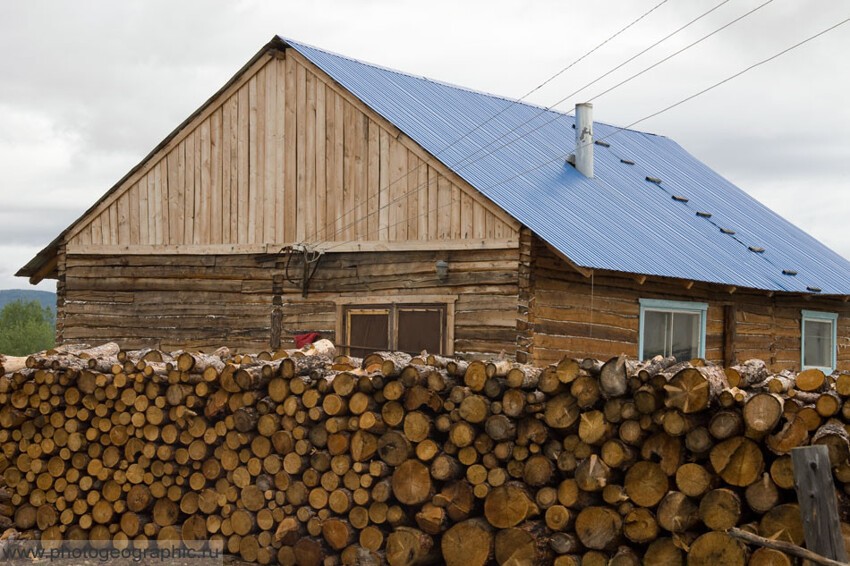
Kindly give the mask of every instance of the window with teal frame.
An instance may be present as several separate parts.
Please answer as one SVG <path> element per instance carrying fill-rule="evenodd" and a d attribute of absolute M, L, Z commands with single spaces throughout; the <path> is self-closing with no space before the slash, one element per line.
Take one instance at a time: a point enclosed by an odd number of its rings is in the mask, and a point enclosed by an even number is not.
<path fill-rule="evenodd" d="M 801 310 L 801 363 L 802 369 L 817 368 L 830 375 L 836 367 L 837 339 L 837 313 Z"/>
<path fill-rule="evenodd" d="M 657 355 L 675 356 L 678 361 L 685 361 L 696 358 L 704 358 L 705 352 L 706 316 L 708 305 L 705 303 L 651 299 L 640 299 L 639 355 L 641 359 L 649 359 Z"/>

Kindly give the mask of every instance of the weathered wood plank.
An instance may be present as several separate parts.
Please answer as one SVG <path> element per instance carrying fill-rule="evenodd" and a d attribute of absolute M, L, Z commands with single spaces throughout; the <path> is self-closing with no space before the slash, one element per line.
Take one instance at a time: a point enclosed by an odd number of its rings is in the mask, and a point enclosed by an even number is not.
<path fill-rule="evenodd" d="M 185 147 L 186 164 L 185 183 L 183 189 L 183 197 L 185 201 L 185 209 L 183 213 L 183 244 L 192 244 L 194 241 L 195 223 L 195 135 L 186 136 Z"/>
<path fill-rule="evenodd" d="M 308 225 L 307 216 L 307 200 L 308 196 L 307 187 L 307 155 L 306 138 L 307 128 L 306 124 L 307 118 L 307 76 L 306 69 L 301 65 L 296 65 L 295 90 L 296 114 L 296 133 L 295 137 L 296 153 L 296 208 L 297 212 L 295 230 L 295 239 L 300 242 L 306 239 Z"/>
<path fill-rule="evenodd" d="M 843 538 L 829 456 L 829 449 L 822 444 L 791 449 L 791 454 L 794 472 L 794 481 L 803 524 L 807 549 L 827 558 L 847 563 L 848 557 Z"/>
<path fill-rule="evenodd" d="M 275 242 L 276 211 L 278 206 L 275 180 L 279 172 L 276 169 L 276 141 L 275 136 L 276 114 L 276 101 L 277 81 L 276 62 L 272 61 L 264 68 L 265 80 L 264 143 L 265 154 L 264 159 L 264 165 L 263 228 L 263 242 Z"/>
<path fill-rule="evenodd" d="M 303 147 L 299 145 L 299 151 L 303 151 L 305 157 L 303 162 L 304 166 L 304 203 L 303 216 L 299 216 L 299 222 L 304 225 L 304 239 L 307 240 L 309 234 L 313 232 L 317 223 L 318 216 L 317 212 L 319 196 L 317 192 L 316 175 L 317 164 L 316 159 L 316 81 L 312 73 L 306 73 L 305 78 L 304 126 L 305 130 Z"/>
<path fill-rule="evenodd" d="M 326 161 L 327 157 L 326 143 L 327 139 L 327 122 L 326 87 L 321 81 L 315 81 L 316 94 L 315 99 L 315 159 L 311 165 L 315 170 L 315 198 L 316 202 L 315 225 L 308 230 L 313 240 L 317 240 L 317 231 L 322 230 L 327 222 L 327 207 L 328 195 Z"/>
<path fill-rule="evenodd" d="M 390 241 L 389 221 L 390 181 L 390 135 L 382 128 L 379 133 L 379 187 L 378 214 L 378 240 Z"/>
<path fill-rule="evenodd" d="M 296 85 L 296 61 L 288 55 L 285 60 L 285 89 L 286 93 L 285 102 L 284 148 L 285 154 L 284 179 L 284 200 L 285 206 L 283 211 L 284 225 L 284 241 L 295 241 L 297 236 L 296 227 L 298 217 L 297 210 L 298 202 L 297 179 L 296 171 L 297 165 L 297 144 L 296 140 L 297 126 L 297 104 L 295 91 Z"/>
<path fill-rule="evenodd" d="M 258 71 L 256 85 L 256 130 L 252 140 L 256 147 L 257 152 L 256 159 L 257 174 L 256 185 L 256 193 L 252 197 L 252 204 L 255 210 L 254 242 L 264 243 L 265 228 L 264 223 L 266 214 L 265 207 L 267 174 L 266 161 L 266 132 L 267 128 L 266 99 L 267 66 Z"/>
<path fill-rule="evenodd" d="M 248 83 L 248 134 L 247 138 L 248 152 L 248 186 L 247 203 L 248 207 L 247 222 L 247 232 L 246 237 L 248 243 L 257 243 L 258 217 L 262 213 L 258 209 L 258 199 L 259 183 L 258 174 L 259 161 L 257 136 L 258 124 L 258 102 L 257 97 L 258 91 L 257 79 L 255 75 Z"/>

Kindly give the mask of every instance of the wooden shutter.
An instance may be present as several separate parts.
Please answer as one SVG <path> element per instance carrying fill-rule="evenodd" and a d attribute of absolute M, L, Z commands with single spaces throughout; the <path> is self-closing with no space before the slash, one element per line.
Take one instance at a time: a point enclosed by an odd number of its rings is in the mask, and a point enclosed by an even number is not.
<path fill-rule="evenodd" d="M 371 309 L 348 309 L 347 314 L 347 343 L 350 347 L 349 355 L 357 357 L 363 357 L 375 351 L 385 351 L 390 349 L 390 336 L 389 331 L 390 312 L 388 308 L 373 308 Z"/>
<path fill-rule="evenodd" d="M 397 350 L 414 354 L 426 350 L 430 353 L 443 354 L 444 348 L 445 308 L 441 306 L 414 307 L 410 306 L 399 306 L 397 314 Z"/>

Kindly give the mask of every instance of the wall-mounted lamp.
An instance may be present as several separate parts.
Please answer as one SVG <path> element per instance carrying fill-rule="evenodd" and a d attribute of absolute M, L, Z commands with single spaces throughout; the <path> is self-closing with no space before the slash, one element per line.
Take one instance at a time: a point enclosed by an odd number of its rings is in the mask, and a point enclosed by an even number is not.
<path fill-rule="evenodd" d="M 441 282 L 445 282 L 448 278 L 448 272 L 449 264 L 444 260 L 440 260 L 435 263 L 435 268 L 438 280 Z"/>

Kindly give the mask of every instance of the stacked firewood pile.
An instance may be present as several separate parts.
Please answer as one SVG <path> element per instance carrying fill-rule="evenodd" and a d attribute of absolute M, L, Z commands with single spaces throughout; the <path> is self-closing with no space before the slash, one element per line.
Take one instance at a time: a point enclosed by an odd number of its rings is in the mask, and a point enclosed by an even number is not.
<path fill-rule="evenodd" d="M 850 491 L 850 445 L 844 422 L 850 422 L 850 375 L 825 376 L 818 370 L 773 375 L 757 360 L 729 368 L 658 358 L 642 363 L 620 357 L 605 362 L 567 359 L 543 370 L 502 360 L 465 362 L 424 354 L 377 353 L 361 360 L 332 355 L 333 346 L 324 340 L 308 350 L 248 355 L 119 350 L 113 343 L 91 349 L 69 348 L 30 357 L 0 374 L 0 469 L 10 497 L 0 500 L 0 516 L 10 513 L 18 530 L 35 531 L 42 540 L 221 539 L 228 552 L 265 564 L 547 564 L 592 566 L 598 564 L 792 564 L 787 556 L 766 548 L 751 552 L 724 531 L 736 526 L 765 537 L 803 544 L 803 530 L 794 491 L 790 449 L 811 443 L 828 446 L 838 486 Z"/>

